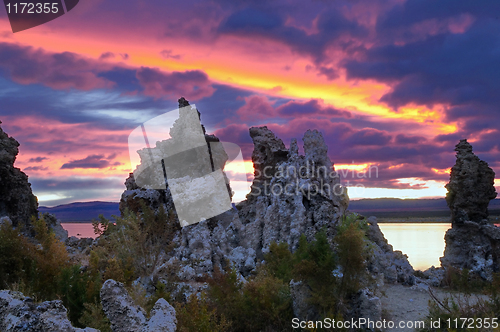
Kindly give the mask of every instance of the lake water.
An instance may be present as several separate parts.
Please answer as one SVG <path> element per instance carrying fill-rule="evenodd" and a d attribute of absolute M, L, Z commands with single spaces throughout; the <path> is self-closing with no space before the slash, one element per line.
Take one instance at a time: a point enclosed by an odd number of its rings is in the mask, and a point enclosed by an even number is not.
<path fill-rule="evenodd" d="M 62 227 L 66 230 L 68 231 L 68 236 L 74 236 L 80 238 L 94 238 L 97 236 L 94 234 L 94 230 L 93 227 L 91 223 L 61 223 Z"/>
<path fill-rule="evenodd" d="M 439 267 L 440 263 L 439 258 L 443 256 L 445 246 L 444 237 L 447 230 L 451 227 L 451 223 L 379 223 L 378 225 L 389 243 L 393 246 L 394 250 L 399 250 L 408 255 L 409 262 L 415 269 L 424 270 L 432 266 Z"/>
<path fill-rule="evenodd" d="M 408 255 L 410 262 L 414 268 L 424 270 L 433 265 L 437 267 L 440 266 L 439 257 L 443 257 L 444 245 L 444 233 L 451 227 L 451 223 L 379 223 L 379 227 L 384 234 L 389 243 L 393 246 L 395 250 L 399 250 Z M 84 237 L 95 237 L 91 223 L 62 223 L 62 226 L 68 231 L 69 236 Z"/>

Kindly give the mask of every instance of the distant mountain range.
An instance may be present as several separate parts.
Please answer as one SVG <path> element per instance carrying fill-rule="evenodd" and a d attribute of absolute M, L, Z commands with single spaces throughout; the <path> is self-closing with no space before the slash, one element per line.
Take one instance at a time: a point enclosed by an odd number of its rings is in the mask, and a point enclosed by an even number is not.
<path fill-rule="evenodd" d="M 365 199 L 350 201 L 349 208 L 350 211 L 357 212 L 363 215 L 372 215 L 378 217 L 393 217 L 397 218 L 402 217 L 443 217 L 450 216 L 450 211 L 444 198 L 432 199 L 408 199 L 386 198 L 378 198 L 376 199 Z M 490 214 L 495 215 L 500 214 L 500 198 L 490 201 L 489 208 Z"/>
<path fill-rule="evenodd" d="M 393 217 L 397 218 L 402 217 L 445 217 L 450 215 L 450 211 L 444 198 L 436 199 L 408 199 L 386 198 L 379 198 L 375 199 L 365 199 L 350 201 L 349 210 L 355 212 L 368 216 L 373 215 L 379 217 Z M 96 201 L 94 202 L 79 202 L 51 207 L 40 206 L 39 211 L 43 213 L 47 212 L 54 214 L 63 222 L 90 222 L 101 214 L 108 218 L 112 218 L 112 215 L 120 215 L 118 202 L 104 202 Z M 489 208 L 492 215 L 496 215 L 500 214 L 500 199 L 495 199 L 490 202 Z"/>
<path fill-rule="evenodd" d="M 96 201 L 92 202 L 78 202 L 52 207 L 39 206 L 39 212 L 43 213 L 47 212 L 55 215 L 60 220 L 63 222 L 90 222 L 94 219 L 97 219 L 100 214 L 109 219 L 114 215 L 120 215 L 119 207 L 119 203 L 115 202 L 107 202 Z"/>

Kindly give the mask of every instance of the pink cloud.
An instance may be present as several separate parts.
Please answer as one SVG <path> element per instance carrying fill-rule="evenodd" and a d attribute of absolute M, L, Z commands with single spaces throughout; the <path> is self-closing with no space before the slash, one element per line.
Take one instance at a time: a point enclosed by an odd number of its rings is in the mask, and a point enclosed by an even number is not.
<path fill-rule="evenodd" d="M 276 115 L 275 109 L 273 107 L 273 102 L 269 101 L 267 97 L 259 95 L 254 95 L 244 98 L 246 104 L 239 108 L 236 112 L 242 120 L 246 121 L 251 120 L 271 118 Z"/>
<path fill-rule="evenodd" d="M 243 121 L 251 121 L 267 119 L 275 117 L 288 118 L 297 118 L 326 117 L 330 118 L 339 117 L 350 118 L 353 116 L 350 112 L 333 108 L 324 104 L 323 100 L 313 99 L 306 101 L 290 101 L 277 107 L 273 107 L 275 102 L 269 100 L 266 96 L 257 95 L 253 95 L 245 98 L 245 105 L 239 108 L 236 113 Z"/>

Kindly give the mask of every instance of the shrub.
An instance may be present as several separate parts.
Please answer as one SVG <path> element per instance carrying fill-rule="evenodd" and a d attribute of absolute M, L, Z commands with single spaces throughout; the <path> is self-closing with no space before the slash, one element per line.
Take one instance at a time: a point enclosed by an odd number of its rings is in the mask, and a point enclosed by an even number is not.
<path fill-rule="evenodd" d="M 0 288 L 5 288 L 14 283 L 19 283 L 26 279 L 27 272 L 34 263 L 34 255 L 35 247 L 17 230 L 7 223 L 0 226 Z"/>
<path fill-rule="evenodd" d="M 348 217 L 343 217 L 338 228 L 334 241 L 337 245 L 337 252 L 340 266 L 343 274 L 341 279 L 340 288 L 343 297 L 348 297 L 356 293 L 361 287 L 361 281 L 367 277 L 366 268 L 366 263 L 369 253 L 369 245 L 365 238 L 366 223 L 358 218 L 357 214 L 353 214 Z"/>
<path fill-rule="evenodd" d="M 81 271 L 80 266 L 75 265 L 62 269 L 59 279 L 57 290 L 62 299 L 63 303 L 68 311 L 68 318 L 73 322 L 77 324 L 85 309 L 84 304 L 87 302 L 96 301 L 98 298 L 89 299 L 87 295 L 87 287 L 89 276 Z"/>
<path fill-rule="evenodd" d="M 102 235 L 98 248 L 94 249 L 94 267 L 107 277 L 123 282 L 130 286 L 131 281 L 138 277 L 151 275 L 163 255 L 172 251 L 174 247 L 173 238 L 179 227 L 173 212 L 166 213 L 161 205 L 156 214 L 142 202 L 142 215 L 125 211 L 123 218 L 114 216 L 116 224 L 112 223 L 101 215 L 98 220 L 93 221 L 94 230 L 98 235 Z"/>
<path fill-rule="evenodd" d="M 293 316 L 290 293 L 288 284 L 277 278 L 266 274 L 263 270 L 254 278 L 243 284 L 238 279 L 238 272 L 234 269 L 228 267 L 224 272 L 216 270 L 213 275 L 208 281 L 209 287 L 207 294 L 207 299 L 210 306 L 216 309 L 217 316 L 219 321 L 226 320 L 230 323 L 230 331 L 283 331 L 290 327 Z"/>
<path fill-rule="evenodd" d="M 366 271 L 366 261 L 370 252 L 369 243 L 366 238 L 367 223 L 356 214 L 351 214 L 350 216 L 342 218 L 333 241 L 336 247 L 336 252 L 333 251 L 324 230 L 316 233 L 315 240 L 309 243 L 303 234 L 300 239 L 297 250 L 292 255 L 286 243 L 271 243 L 269 252 L 264 256 L 265 264 L 258 269 L 271 276 L 279 279 L 287 285 L 291 279 L 300 280 L 305 283 L 311 288 L 310 304 L 316 308 L 322 317 L 329 317 L 342 315 L 348 309 L 346 304 L 353 294 L 357 293 L 368 279 L 368 275 Z"/>
<path fill-rule="evenodd" d="M 98 301 L 92 303 L 84 303 L 85 310 L 79 320 L 80 326 L 90 327 L 96 329 L 101 331 L 99 332 L 112 332 L 111 325 L 103 310 L 100 302 Z"/>
<path fill-rule="evenodd" d="M 178 327 L 177 331 L 182 332 L 209 332 L 216 331 L 221 332 L 230 331 L 231 323 L 222 315 L 217 315 L 217 311 L 209 305 L 208 301 L 203 296 L 200 300 L 194 293 L 188 299 L 186 303 L 176 303 L 176 317 L 178 321 Z"/>
<path fill-rule="evenodd" d="M 14 283 L 18 284 L 20 289 L 25 295 L 34 297 L 36 299 L 53 299 L 57 297 L 57 284 L 60 273 L 65 268 L 69 267 L 69 258 L 64 245 L 60 241 L 56 239 L 54 234 L 50 231 L 43 218 L 37 219 L 33 218 L 32 222 L 36 233 L 35 238 L 40 244 L 38 246 L 30 240 L 25 237 L 16 229 L 9 225 L 5 224 L 0 227 L 0 287 L 9 287 Z"/>
<path fill-rule="evenodd" d="M 282 242 L 278 244 L 276 242 L 272 242 L 269 248 L 269 252 L 264 256 L 265 260 L 265 264 L 259 267 L 260 269 L 264 269 L 267 273 L 275 277 L 280 279 L 285 282 L 289 282 L 293 277 L 293 273 L 295 257 L 290 251 L 287 243 Z"/>
<path fill-rule="evenodd" d="M 317 308 L 320 314 L 324 317 L 329 313 L 336 313 L 339 309 L 339 305 L 341 302 L 339 291 L 339 283 L 338 279 L 333 273 L 337 266 L 337 257 L 329 245 L 326 232 L 322 231 L 315 234 L 315 240 L 310 243 L 307 242 L 305 236 L 301 237 L 298 248 L 294 255 L 297 262 L 293 270 L 294 279 L 304 281 L 311 289 L 311 296 L 309 300 L 310 304 Z"/>
<path fill-rule="evenodd" d="M 500 273 L 494 274 L 492 282 L 486 286 L 483 282 L 467 286 L 466 284 L 470 277 L 467 270 L 460 271 L 455 269 L 448 277 L 460 291 L 450 291 L 444 299 L 438 299 L 430 289 L 430 293 L 433 301 L 429 301 L 429 314 L 426 318 L 426 328 L 420 331 L 447 331 L 448 319 L 453 325 L 455 319 L 458 318 L 458 325 L 456 331 L 466 330 L 471 331 L 490 331 L 499 329 L 477 328 L 474 323 L 474 329 L 467 329 L 468 326 L 461 326 L 462 322 L 459 318 L 464 318 L 483 319 L 487 318 L 491 321 L 492 318 L 500 319 Z M 438 328 L 430 327 L 430 320 L 435 322 L 440 321 L 442 325 Z M 480 288 L 486 294 L 477 293 L 473 293 Z"/>
<path fill-rule="evenodd" d="M 41 244 L 42 248 L 35 251 L 35 259 L 36 263 L 33 266 L 31 273 L 34 273 L 29 277 L 33 287 L 32 289 L 36 296 L 42 299 L 52 299 L 57 297 L 58 291 L 57 287 L 60 273 L 66 268 L 70 266 L 68 253 L 63 243 L 56 238 L 54 234 L 47 225 L 43 217 L 38 219 L 32 218 L 32 222 L 34 226 L 35 234 L 35 239 Z"/>

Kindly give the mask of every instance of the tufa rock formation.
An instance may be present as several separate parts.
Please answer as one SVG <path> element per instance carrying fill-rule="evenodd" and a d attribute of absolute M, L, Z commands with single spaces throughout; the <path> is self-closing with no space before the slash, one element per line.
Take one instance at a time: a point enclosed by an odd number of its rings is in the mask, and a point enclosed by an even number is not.
<path fill-rule="evenodd" d="M 157 301 L 151 311 L 149 320 L 146 317 L 146 313 L 142 308 L 135 305 L 126 290 L 123 284 L 110 279 L 103 284 L 100 296 L 103 309 L 111 323 L 111 327 L 114 332 L 175 332 L 177 323 L 175 310 L 167 301 L 162 298 Z"/>
<path fill-rule="evenodd" d="M 456 164 L 452 167 L 449 183 L 445 186 L 448 191 L 446 198 L 447 203 L 451 211 L 452 224 L 462 224 L 466 221 L 481 222 L 485 221 L 488 216 L 488 208 L 489 202 L 497 196 L 494 186 L 494 182 L 495 174 L 488 164 L 477 157 L 472 151 L 472 147 L 465 138 L 456 145 L 455 151 L 457 151 L 456 158 Z"/>
<path fill-rule="evenodd" d="M 33 299 L 26 297 L 19 292 L 5 290 L 0 292 L 0 331 L 7 332 L 29 331 L 34 332 L 100 332 L 97 330 L 89 327 L 82 329 L 73 327 L 68 319 L 66 310 L 61 301 L 48 301 L 40 303 L 34 303 Z M 175 332 L 177 322 L 175 309 L 163 298 L 159 299 L 151 310 L 149 319 L 146 318 L 146 313 L 142 308 L 135 305 L 122 284 L 110 279 L 105 282 L 101 290 L 101 301 L 103 309 L 110 322 L 113 332 Z"/>
<path fill-rule="evenodd" d="M 20 144 L 13 138 L 8 136 L 0 126 L 0 218 L 7 217 L 11 220 L 14 227 L 21 226 L 28 234 L 31 227 L 30 220 L 31 216 L 38 216 L 38 205 L 37 198 L 33 195 L 30 184 L 28 181 L 28 176 L 19 169 L 14 167 L 14 163 L 19 151 L 18 148 Z"/>
<path fill-rule="evenodd" d="M 300 155 L 296 139 L 292 140 L 289 149 L 268 127 L 252 127 L 249 132 L 255 146 L 252 155 L 255 172 L 251 190 L 246 200 L 237 204 L 235 209 L 231 209 L 217 216 L 183 228 L 177 231 L 175 238 L 176 248 L 164 258 L 164 262 L 157 267 L 151 279 L 165 275 L 174 270 L 179 271 L 178 276 L 181 280 L 192 280 L 212 272 L 215 266 L 222 268 L 228 259 L 245 277 L 255 269 L 257 263 L 267 251 L 271 242 L 286 242 L 292 250 L 296 249 L 300 236 L 304 233 L 310 242 L 318 231 L 325 229 L 331 242 L 336 232 L 337 226 L 342 216 L 346 214 L 349 201 L 346 190 L 341 184 L 338 176 L 328 155 L 328 150 L 321 133 L 316 130 L 308 130 L 303 137 L 304 155 Z M 383 281 L 392 283 L 399 282 L 410 284 L 414 283 L 413 270 L 406 257 L 399 252 L 394 252 L 376 224 L 376 219 L 372 219 L 368 234 L 368 240 L 373 243 L 374 255 L 368 263 L 370 271 Z M 175 210 L 169 190 L 138 188 L 135 179 L 136 170 L 125 182 L 127 188 L 122 196 L 120 207 L 122 211 L 126 208 L 139 212 L 141 200 L 155 210 L 162 204 L 167 211 Z M 213 159 L 217 167 L 223 168 L 228 156 L 224 151 L 212 151 Z M 158 142 L 157 147 L 168 143 Z"/>
<path fill-rule="evenodd" d="M 100 332 L 92 328 L 88 328 L 82 329 L 73 327 L 67 317 L 67 311 L 61 301 L 48 301 L 41 303 L 34 303 L 33 299 L 26 297 L 20 292 L 10 291 L 0 291 L 0 331 L 5 332 L 16 332 L 20 331 L 41 332 Z"/>
<path fill-rule="evenodd" d="M 446 268 L 468 269 L 471 273 L 491 281 L 494 273 L 499 271 L 500 255 L 500 228 L 487 223 L 489 201 L 495 198 L 497 194 L 493 185 L 495 174 L 488 164 L 473 154 L 471 145 L 465 140 L 461 140 L 456 146 L 457 160 L 451 171 L 450 182 L 445 186 L 448 190 L 446 199 L 451 211 L 452 221 L 452 228 L 447 231 L 445 235 L 446 246 L 444 256 L 440 258 L 442 266 Z"/>
<path fill-rule="evenodd" d="M 260 258 L 263 250 L 267 249 L 272 242 L 286 242 L 292 250 L 296 249 L 300 236 L 305 233 L 309 241 L 313 240 L 316 233 L 325 227 L 329 236 L 334 234 L 336 225 L 341 216 L 346 212 L 348 204 L 348 198 L 346 190 L 340 183 L 340 179 L 333 166 L 327 154 L 328 150 L 321 133 L 316 130 L 308 130 L 303 137 L 305 156 L 299 155 L 296 140 L 292 140 L 289 150 L 285 148 L 285 144 L 266 127 L 251 127 L 250 134 L 254 143 L 254 150 L 252 155 L 255 171 L 251 192 L 247 196 L 247 200 L 238 204 L 239 215 L 246 232 L 246 245 L 254 250 Z"/>
<path fill-rule="evenodd" d="M 500 256 L 500 228 L 489 224 L 481 224 L 469 221 L 465 222 L 448 230 L 445 235 L 445 247 L 444 256 L 440 258 L 441 264 L 444 268 L 468 269 L 470 273 L 479 276 L 484 279 L 491 281 L 494 273 L 499 272 Z"/>

